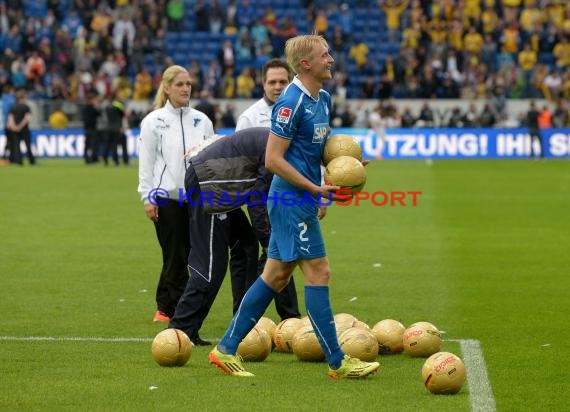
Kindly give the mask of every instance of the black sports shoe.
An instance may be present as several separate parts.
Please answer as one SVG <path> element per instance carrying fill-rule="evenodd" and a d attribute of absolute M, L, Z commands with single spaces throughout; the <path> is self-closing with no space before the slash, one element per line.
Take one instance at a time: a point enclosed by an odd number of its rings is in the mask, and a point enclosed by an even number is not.
<path fill-rule="evenodd" d="M 212 342 L 204 340 L 199 337 L 195 337 L 190 339 L 193 344 L 197 346 L 208 346 L 212 345 Z"/>

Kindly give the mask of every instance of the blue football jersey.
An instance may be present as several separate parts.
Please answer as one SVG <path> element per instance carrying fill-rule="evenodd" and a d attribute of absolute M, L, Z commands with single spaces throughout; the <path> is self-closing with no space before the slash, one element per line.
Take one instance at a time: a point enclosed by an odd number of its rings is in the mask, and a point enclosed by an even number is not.
<path fill-rule="evenodd" d="M 332 107 L 331 98 L 329 93 L 321 89 L 318 99 L 314 99 L 296 76 L 291 84 L 284 90 L 273 107 L 271 122 L 271 132 L 280 137 L 291 140 L 290 146 L 285 154 L 285 159 L 304 176 L 317 185 L 321 186 L 321 171 L 320 166 L 324 145 L 330 132 L 329 120 Z M 276 175 L 272 183 L 272 190 L 280 192 L 289 191 L 299 191 L 299 188 L 295 187 Z"/>

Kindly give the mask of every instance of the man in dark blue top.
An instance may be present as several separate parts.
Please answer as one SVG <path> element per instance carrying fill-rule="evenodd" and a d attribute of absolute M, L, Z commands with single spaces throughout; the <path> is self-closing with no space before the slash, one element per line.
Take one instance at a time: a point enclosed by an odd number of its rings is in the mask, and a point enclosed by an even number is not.
<path fill-rule="evenodd" d="M 263 248 L 267 248 L 269 243 L 270 226 L 264 197 L 267 193 L 273 176 L 265 167 L 265 153 L 269 132 L 269 128 L 250 128 L 214 140 L 189 159 L 185 180 L 185 198 L 189 208 L 190 241 L 191 247 L 188 262 L 190 277 L 185 290 L 179 301 L 169 326 L 183 330 L 197 346 L 211 344 L 199 338 L 199 331 L 215 299 L 227 271 L 229 246 L 239 237 L 239 233 L 232 233 L 230 212 L 246 204 L 255 235 Z"/>
<path fill-rule="evenodd" d="M 23 141 L 25 143 L 27 156 L 31 165 L 36 163 L 35 157 L 32 150 L 31 139 L 31 132 L 29 125 L 31 118 L 31 110 L 27 103 L 25 90 L 21 89 L 16 92 L 16 101 L 11 107 L 8 116 L 6 128 L 9 130 L 11 144 L 10 151 L 10 158 L 14 163 L 22 165 L 23 163 L 20 151 L 20 142 Z"/>

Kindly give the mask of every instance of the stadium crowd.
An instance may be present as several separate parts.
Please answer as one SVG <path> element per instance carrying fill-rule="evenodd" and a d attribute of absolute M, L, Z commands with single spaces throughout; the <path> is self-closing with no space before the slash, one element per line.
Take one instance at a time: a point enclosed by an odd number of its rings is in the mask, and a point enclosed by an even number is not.
<path fill-rule="evenodd" d="M 262 93 L 259 69 L 269 58 L 282 56 L 284 42 L 302 30 L 314 30 L 328 38 L 336 62 L 334 79 L 326 85 L 344 116 L 336 116 L 344 125 L 351 119 L 358 124 L 361 116 L 356 108 L 344 105 L 346 99 L 378 99 L 382 102 L 395 98 L 439 98 L 487 99 L 489 104 L 476 114 L 484 125 L 490 121 L 485 112 L 490 110 L 497 121 L 504 117 L 504 100 L 511 98 L 546 99 L 566 110 L 566 101 L 570 100 L 570 2 L 563 0 L 362 0 L 341 4 L 331 1 L 298 0 L 287 3 L 243 0 L 110 0 L 59 0 L 27 1 L 5 0 L 0 3 L 0 87 L 25 88 L 30 99 L 45 99 L 83 104 L 92 90 L 104 99 L 149 100 L 154 96 L 164 69 L 173 64 L 187 65 L 193 82 L 193 97 L 210 96 L 217 98 L 259 98 Z M 177 34 L 190 31 L 189 42 L 201 32 L 222 35 L 215 58 L 189 61 L 174 61 L 170 52 Z M 392 101 L 381 105 L 383 115 L 392 114 L 405 126 L 403 118 L 411 116 Z M 371 21 L 361 29 L 359 17 L 367 14 L 380 16 L 379 22 Z"/>

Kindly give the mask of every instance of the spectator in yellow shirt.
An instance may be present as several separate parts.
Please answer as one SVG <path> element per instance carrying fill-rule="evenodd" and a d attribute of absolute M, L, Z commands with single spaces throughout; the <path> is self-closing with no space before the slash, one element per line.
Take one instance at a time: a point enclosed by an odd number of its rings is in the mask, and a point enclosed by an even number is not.
<path fill-rule="evenodd" d="M 562 36 L 560 40 L 554 47 L 552 52 L 556 60 L 556 65 L 563 71 L 570 66 L 570 44 L 566 37 Z"/>
<path fill-rule="evenodd" d="M 379 5 L 383 10 L 386 15 L 386 24 L 388 29 L 390 42 L 398 41 L 398 38 L 400 30 L 400 22 L 401 16 L 406 9 L 409 3 L 409 0 L 379 0 Z"/>
<path fill-rule="evenodd" d="M 100 5 L 98 9 L 93 17 L 91 21 L 90 28 L 95 32 L 101 33 L 101 34 L 105 33 L 113 22 L 113 18 L 111 14 L 111 11 L 108 6 Z"/>
<path fill-rule="evenodd" d="M 451 28 L 449 32 L 448 39 L 448 44 L 451 49 L 459 51 L 464 51 L 464 43 L 463 39 L 464 35 L 463 24 L 460 20 L 456 19 L 451 23 Z"/>
<path fill-rule="evenodd" d="M 470 53 L 475 55 L 479 55 L 484 42 L 482 35 L 478 33 L 475 27 L 471 26 L 469 29 L 468 33 L 464 36 L 463 40 L 464 44 L 464 48 L 467 53 Z"/>
<path fill-rule="evenodd" d="M 454 18 L 454 12 L 456 7 L 454 0 L 438 0 L 432 1 L 431 8 L 431 20 L 442 20 L 449 21 Z"/>
<path fill-rule="evenodd" d="M 402 39 L 401 48 L 410 48 L 414 50 L 417 50 L 421 36 L 421 30 L 418 21 L 412 21 L 408 27 L 403 31 L 402 35 Z"/>
<path fill-rule="evenodd" d="M 357 67 L 360 71 L 364 71 L 368 63 L 368 57 L 369 49 L 367 45 L 362 41 L 358 39 L 355 39 L 354 42 L 349 51 L 349 57 L 355 61 Z"/>
<path fill-rule="evenodd" d="M 142 65 L 140 71 L 136 75 L 133 90 L 133 100 L 145 100 L 149 99 L 152 93 L 153 89 L 153 81 L 146 67 L 147 66 Z"/>
<path fill-rule="evenodd" d="M 537 55 L 536 51 L 532 50 L 531 45 L 526 43 L 523 50 L 519 53 L 518 58 L 518 62 L 523 71 L 533 71 L 536 65 L 537 61 Z"/>
<path fill-rule="evenodd" d="M 521 68 L 524 82 L 523 86 L 522 95 L 521 97 L 526 98 L 530 98 L 535 97 L 532 92 L 532 80 L 537 62 L 537 55 L 536 51 L 532 50 L 531 45 L 527 43 L 522 51 L 518 54 L 518 63 Z"/>
<path fill-rule="evenodd" d="M 322 35 L 326 35 L 326 34 L 328 30 L 328 19 L 326 14 L 324 10 L 318 10 L 315 19 L 314 27 L 317 34 Z"/>
<path fill-rule="evenodd" d="M 465 17 L 470 19 L 474 19 L 478 18 L 481 13 L 480 2 L 480 0 L 465 0 L 465 6 L 464 11 Z"/>
<path fill-rule="evenodd" d="M 513 54 L 518 53 L 520 40 L 520 35 L 518 27 L 516 22 L 514 22 L 509 25 L 503 29 L 501 36 L 501 42 L 504 47 L 506 52 Z"/>
<path fill-rule="evenodd" d="M 436 21 L 444 19 L 444 10 L 440 2 L 441 1 L 430 1 L 431 5 L 430 16 L 432 21 Z"/>
<path fill-rule="evenodd" d="M 527 4 L 520 14 L 519 21 L 520 21 L 522 36 L 523 34 L 523 41 L 524 43 L 533 31 L 536 23 L 542 24 L 544 21 L 544 16 L 542 11 L 537 8 L 535 0 L 528 0 Z"/>
<path fill-rule="evenodd" d="M 220 94 L 222 98 L 236 98 L 236 80 L 234 76 L 234 67 L 227 67 L 226 71 L 221 80 L 220 90 Z"/>
<path fill-rule="evenodd" d="M 250 67 L 245 67 L 237 78 L 237 97 L 246 98 L 251 98 L 253 95 L 253 91 L 255 87 L 255 81 L 252 76 Z"/>
<path fill-rule="evenodd" d="M 444 47 L 447 40 L 447 32 L 444 21 L 436 21 L 432 23 L 432 27 L 429 33 L 431 40 L 430 51 L 432 52 L 441 48 Z"/>
<path fill-rule="evenodd" d="M 556 0 L 547 0 L 545 13 L 548 24 L 552 25 L 559 29 L 563 28 L 565 12 L 564 5 L 563 3 Z"/>
<path fill-rule="evenodd" d="M 131 82 L 129 78 L 126 73 L 122 73 L 115 78 L 112 82 L 111 88 L 113 93 L 115 93 L 117 98 L 124 101 L 130 99 L 132 92 L 132 87 Z"/>
<path fill-rule="evenodd" d="M 486 7 L 481 16 L 482 25 L 483 33 L 493 35 L 497 29 L 500 20 L 494 8 L 492 7 Z"/>
<path fill-rule="evenodd" d="M 446 21 L 452 21 L 454 18 L 454 13 L 457 7 L 457 1 L 455 0 L 440 0 L 442 5 L 443 12 L 443 16 Z M 476 1 L 480 1 L 478 0 L 473 0 Z"/>

